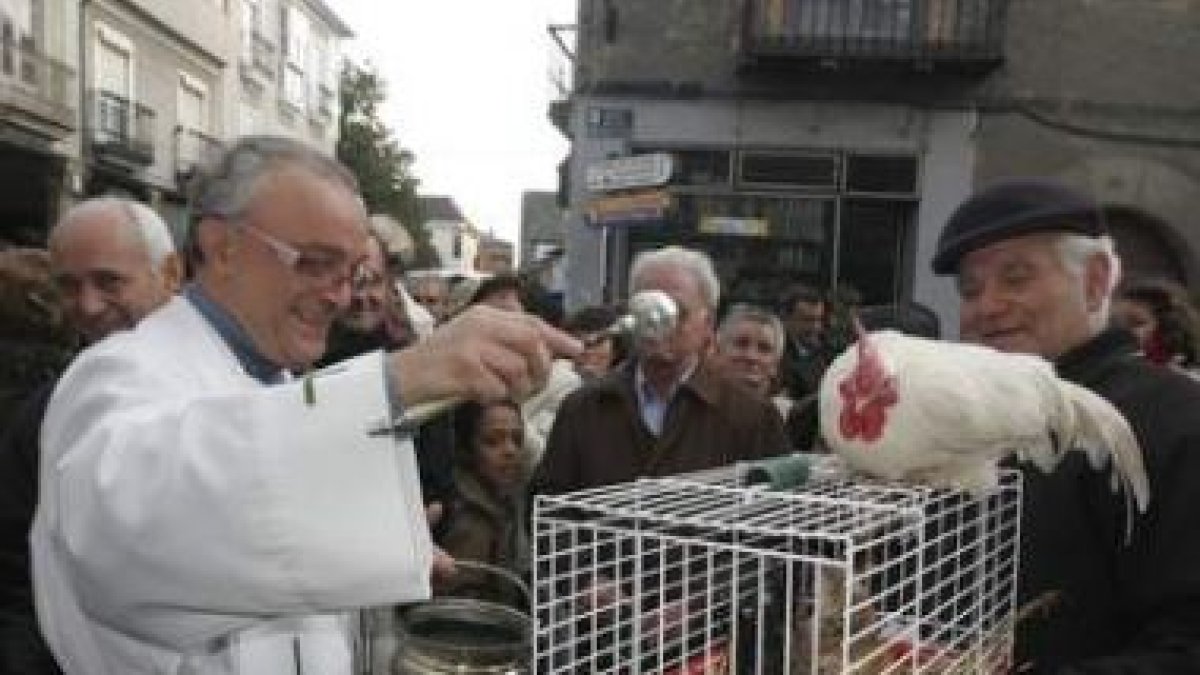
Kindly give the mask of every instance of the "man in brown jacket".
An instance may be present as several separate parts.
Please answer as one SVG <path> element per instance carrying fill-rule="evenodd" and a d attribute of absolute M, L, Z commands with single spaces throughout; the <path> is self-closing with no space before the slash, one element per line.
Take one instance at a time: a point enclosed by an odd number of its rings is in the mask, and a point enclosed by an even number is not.
<path fill-rule="evenodd" d="M 711 262 L 704 253 L 674 246 L 639 254 L 630 271 L 630 291 L 659 290 L 669 294 L 679 306 L 679 325 L 668 337 L 635 343 L 633 357 L 615 372 L 574 392 L 562 404 L 548 440 L 538 483 L 540 492 L 561 493 L 648 476 L 664 476 L 784 453 L 788 447 L 781 419 L 770 403 L 752 396 L 720 374 L 705 358 L 711 343 L 720 287 Z"/>

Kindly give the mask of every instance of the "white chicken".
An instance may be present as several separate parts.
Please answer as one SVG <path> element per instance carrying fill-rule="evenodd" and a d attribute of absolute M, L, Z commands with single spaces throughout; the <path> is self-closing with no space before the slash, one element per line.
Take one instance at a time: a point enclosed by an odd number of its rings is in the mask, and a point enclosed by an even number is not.
<path fill-rule="evenodd" d="M 823 377 L 819 393 L 820 430 L 828 446 L 857 471 L 882 478 L 917 480 L 958 487 L 978 493 L 998 483 L 998 460 L 1013 453 L 1049 474 L 1068 450 L 1084 450 L 1096 471 L 1110 464 L 1112 489 L 1123 488 L 1128 506 L 1131 499 L 1143 513 L 1149 502 L 1149 487 L 1138 443 L 1123 415 L 1106 400 L 1083 387 L 1058 378 L 1051 364 L 1037 356 L 1005 353 L 981 346 L 928 340 L 887 331 L 866 334 L 859 329 L 859 341 L 834 360 Z"/>

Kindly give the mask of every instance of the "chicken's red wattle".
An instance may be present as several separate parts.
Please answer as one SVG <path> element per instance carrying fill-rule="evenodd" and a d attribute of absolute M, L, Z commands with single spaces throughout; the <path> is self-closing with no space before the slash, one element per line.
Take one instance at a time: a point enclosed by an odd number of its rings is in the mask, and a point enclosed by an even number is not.
<path fill-rule="evenodd" d="M 880 439 L 887 420 L 887 410 L 897 403 L 898 397 L 892 382 L 888 380 L 879 383 L 876 391 L 873 396 L 866 390 L 865 383 L 866 378 L 861 376 L 844 379 L 838 388 L 842 401 L 842 409 L 839 419 L 839 428 L 843 437 L 849 440 L 859 439 L 870 444 Z"/>

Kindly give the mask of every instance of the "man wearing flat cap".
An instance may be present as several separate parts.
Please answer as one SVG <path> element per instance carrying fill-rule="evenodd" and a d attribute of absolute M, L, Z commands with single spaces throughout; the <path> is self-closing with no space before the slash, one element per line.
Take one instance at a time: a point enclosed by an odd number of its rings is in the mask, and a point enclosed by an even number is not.
<path fill-rule="evenodd" d="M 1110 298 L 1120 276 L 1120 263 L 1099 206 L 1091 198 L 1065 186 L 1038 178 L 997 183 L 970 198 L 952 215 L 940 237 L 932 264 L 935 273 L 956 276 L 961 302 L 961 338 L 1005 351 L 1038 354 L 1053 362 L 1059 375 L 1103 395 L 1123 413 L 1140 441 L 1151 486 L 1150 509 L 1135 519 L 1131 540 L 1126 541 L 1126 515 L 1121 497 L 1112 495 L 1105 475 L 1089 470 L 1081 453 L 1069 453 L 1055 474 L 1026 473 L 1019 584 L 1020 604 L 1052 593 L 1056 599 L 1046 613 L 1026 619 L 1018 627 L 1016 665 L 1035 673 L 1200 673 L 1200 384 L 1181 374 L 1151 365 L 1142 358 L 1132 336 L 1109 326 Z"/>

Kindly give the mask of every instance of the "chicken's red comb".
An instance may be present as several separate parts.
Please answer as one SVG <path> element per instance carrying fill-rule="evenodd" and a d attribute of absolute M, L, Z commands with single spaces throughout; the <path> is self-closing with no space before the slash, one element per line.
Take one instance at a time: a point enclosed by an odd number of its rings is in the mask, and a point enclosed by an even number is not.
<path fill-rule="evenodd" d="M 853 329 L 860 354 L 866 349 L 869 343 L 868 336 L 869 335 L 856 313 L 851 310 L 848 314 L 852 329 Z"/>

